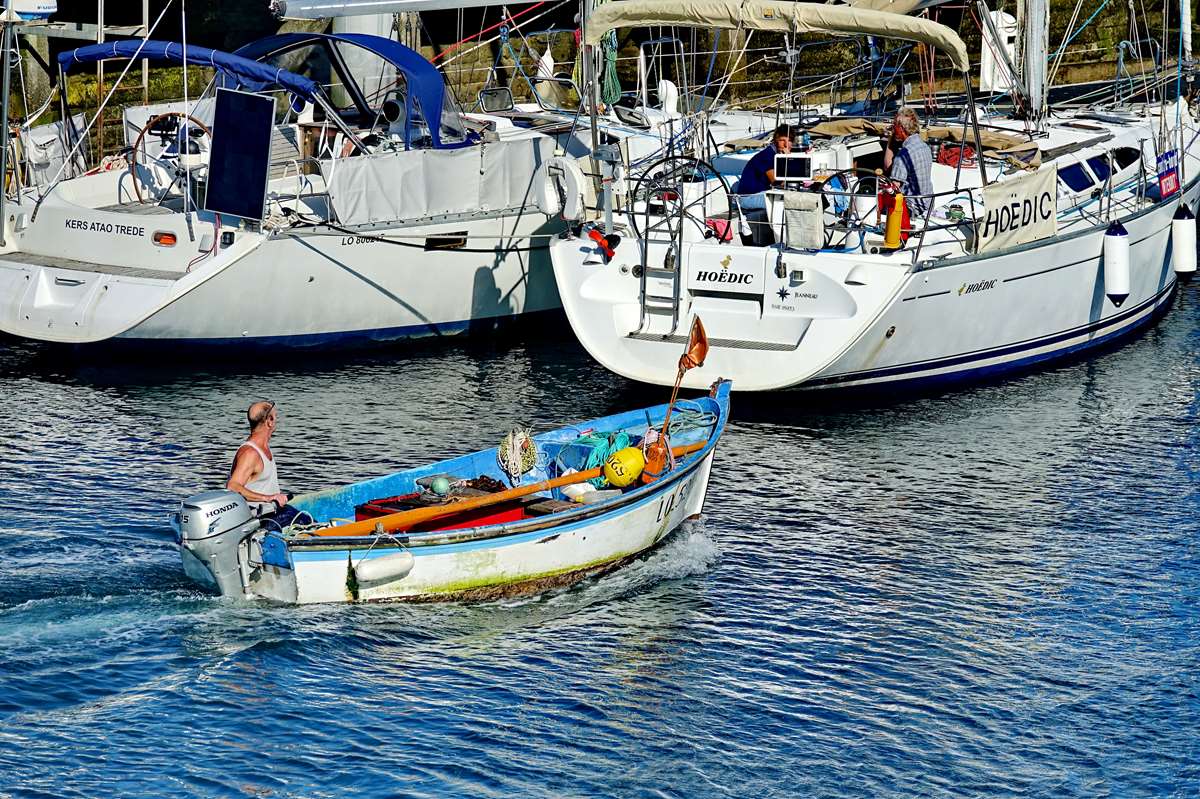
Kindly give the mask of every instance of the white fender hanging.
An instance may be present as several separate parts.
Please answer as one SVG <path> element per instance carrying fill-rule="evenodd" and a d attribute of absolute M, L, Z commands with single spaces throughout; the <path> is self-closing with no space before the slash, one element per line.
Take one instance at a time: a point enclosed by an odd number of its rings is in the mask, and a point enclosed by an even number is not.
<path fill-rule="evenodd" d="M 413 555 L 407 550 L 399 552 L 372 558 L 360 560 L 354 567 L 355 575 L 358 581 L 364 583 L 372 583 L 392 581 L 403 578 L 412 570 L 415 560 Z"/>
<path fill-rule="evenodd" d="M 1120 307 L 1130 294 L 1130 237 L 1125 228 L 1118 222 L 1114 221 L 1106 231 L 1103 242 L 1103 276 L 1105 293 L 1115 307 Z"/>
<path fill-rule="evenodd" d="M 584 218 L 584 196 L 585 176 L 581 168 L 573 159 L 563 156 L 554 156 L 539 166 L 534 178 L 534 197 L 536 205 L 541 212 L 552 217 L 558 216 L 569 221 L 574 221 Z"/>
<path fill-rule="evenodd" d="M 1172 222 L 1172 237 L 1173 269 L 1177 275 L 1191 277 L 1197 270 L 1197 225 L 1195 217 L 1186 203 L 1181 203 L 1174 215 Z"/>

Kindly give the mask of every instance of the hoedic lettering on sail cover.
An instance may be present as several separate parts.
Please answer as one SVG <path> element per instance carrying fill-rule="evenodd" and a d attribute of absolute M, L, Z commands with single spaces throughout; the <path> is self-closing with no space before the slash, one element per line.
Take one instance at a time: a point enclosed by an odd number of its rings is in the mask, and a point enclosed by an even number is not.
<path fill-rule="evenodd" d="M 989 185 L 983 189 L 984 214 L 977 222 L 977 252 L 982 253 L 1004 249 L 1055 235 L 1057 231 L 1057 168 L 1050 165 L 1032 173 Z"/>

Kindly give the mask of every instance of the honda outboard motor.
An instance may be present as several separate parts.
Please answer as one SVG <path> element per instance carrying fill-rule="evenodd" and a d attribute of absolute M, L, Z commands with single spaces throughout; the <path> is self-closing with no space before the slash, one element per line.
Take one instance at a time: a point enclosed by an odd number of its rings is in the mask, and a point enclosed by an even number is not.
<path fill-rule="evenodd" d="M 228 490 L 214 490 L 195 495 L 184 500 L 179 511 L 172 514 L 171 520 L 179 544 L 185 572 L 196 581 L 215 586 L 223 596 L 243 596 L 245 589 L 239 555 L 243 540 L 260 528 L 260 522 L 253 517 L 244 497 Z"/>

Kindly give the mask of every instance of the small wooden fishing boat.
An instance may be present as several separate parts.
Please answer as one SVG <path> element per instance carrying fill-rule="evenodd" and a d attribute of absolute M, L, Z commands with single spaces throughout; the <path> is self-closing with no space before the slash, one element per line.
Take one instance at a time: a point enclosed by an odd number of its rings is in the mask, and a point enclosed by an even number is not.
<path fill-rule="evenodd" d="M 186 573 L 226 595 L 299 603 L 398 600 L 470 600 L 533 593 L 613 569 L 655 546 L 686 520 L 699 517 L 706 496 L 715 449 L 727 421 L 730 383 L 719 380 L 706 397 L 614 415 L 525 438 L 515 430 L 497 450 L 489 449 L 394 474 L 296 497 L 291 504 L 303 512 L 304 523 L 282 528 L 252 517 L 241 496 L 228 491 L 211 491 L 185 500 L 172 518 Z M 672 454 L 650 474 L 664 447 L 663 429 Z M 608 481 L 594 490 L 586 480 Z M 518 485 L 506 488 L 516 470 Z"/>

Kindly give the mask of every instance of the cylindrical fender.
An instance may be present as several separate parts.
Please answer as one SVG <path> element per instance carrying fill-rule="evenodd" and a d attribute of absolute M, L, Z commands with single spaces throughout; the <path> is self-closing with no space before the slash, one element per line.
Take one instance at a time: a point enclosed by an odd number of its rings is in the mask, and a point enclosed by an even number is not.
<path fill-rule="evenodd" d="M 534 177 L 534 199 L 539 210 L 549 216 L 560 216 L 564 219 L 572 221 L 582 219 L 584 215 L 584 190 L 586 178 L 582 170 L 574 160 L 563 156 L 554 156 L 539 166 Z"/>
<path fill-rule="evenodd" d="M 361 559 L 354 567 L 355 575 L 357 580 L 364 583 L 373 583 L 384 582 L 402 579 L 412 570 L 415 560 L 411 552 L 404 550 L 399 552 L 368 559 Z"/>
<path fill-rule="evenodd" d="M 1174 216 L 1172 226 L 1173 268 L 1178 275 L 1189 277 L 1197 271 L 1197 239 L 1196 220 L 1190 209 L 1186 203 L 1181 203 Z"/>
<path fill-rule="evenodd" d="M 1113 221 L 1104 235 L 1102 248 L 1103 266 L 1103 280 L 1105 293 L 1115 307 L 1120 307 L 1130 294 L 1130 238 L 1128 232 L 1120 222 Z"/>

